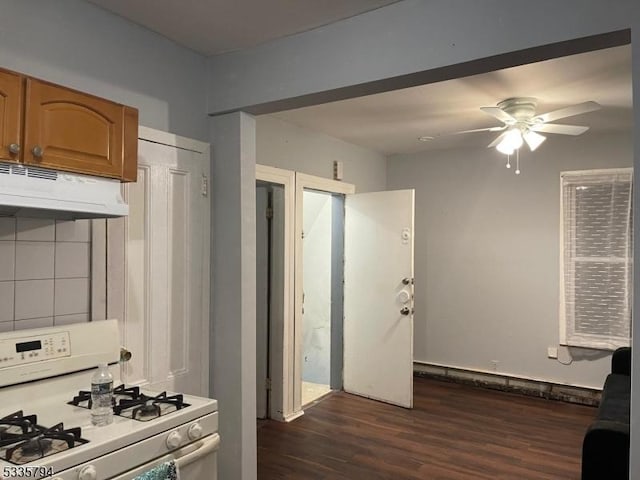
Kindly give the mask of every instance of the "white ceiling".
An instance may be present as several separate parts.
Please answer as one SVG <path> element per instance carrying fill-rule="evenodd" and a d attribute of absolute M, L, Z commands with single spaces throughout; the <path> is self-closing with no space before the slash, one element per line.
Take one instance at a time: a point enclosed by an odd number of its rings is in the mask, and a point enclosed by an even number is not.
<path fill-rule="evenodd" d="M 173 40 L 177 43 L 190 48 L 207 56 L 250 47 L 278 38 L 305 31 L 372 10 L 399 0 L 180 0 L 87 0 L 90 2 L 130 20 Z"/>
<path fill-rule="evenodd" d="M 577 103 L 592 100 L 602 104 L 602 110 L 555 121 L 559 123 L 591 126 L 590 130 L 583 134 L 631 129 L 632 123 L 631 46 L 624 46 L 576 55 L 443 82 L 278 113 L 274 115 L 282 120 L 387 154 L 410 153 L 424 150 L 480 146 L 487 146 L 498 134 L 487 132 L 438 137 L 428 142 L 418 141 L 419 136 L 435 136 L 462 130 L 498 126 L 500 122 L 479 110 L 480 106 L 493 106 L 503 99 L 518 96 L 538 98 L 538 113 L 543 113 Z"/>

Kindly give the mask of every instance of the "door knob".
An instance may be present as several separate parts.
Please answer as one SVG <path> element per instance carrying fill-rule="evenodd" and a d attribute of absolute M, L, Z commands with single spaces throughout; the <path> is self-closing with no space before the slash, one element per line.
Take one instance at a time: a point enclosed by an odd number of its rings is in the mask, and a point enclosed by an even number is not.
<path fill-rule="evenodd" d="M 123 347 L 121 347 L 120 352 L 120 362 L 126 362 L 130 361 L 132 357 L 132 353 L 130 351 Z"/>
<path fill-rule="evenodd" d="M 13 143 L 9 145 L 8 149 L 10 153 L 14 154 L 18 154 L 20 151 L 20 145 L 15 143 Z"/>
<path fill-rule="evenodd" d="M 44 151 L 42 147 L 37 145 L 33 147 L 32 152 L 33 156 L 38 158 L 42 158 Z"/>
<path fill-rule="evenodd" d="M 403 316 L 407 316 L 411 313 L 411 309 L 405 306 L 400 311 L 400 312 Z"/>
<path fill-rule="evenodd" d="M 413 278 L 406 278 L 406 277 L 402 279 L 402 283 L 405 285 L 413 284 L 414 282 Z"/>

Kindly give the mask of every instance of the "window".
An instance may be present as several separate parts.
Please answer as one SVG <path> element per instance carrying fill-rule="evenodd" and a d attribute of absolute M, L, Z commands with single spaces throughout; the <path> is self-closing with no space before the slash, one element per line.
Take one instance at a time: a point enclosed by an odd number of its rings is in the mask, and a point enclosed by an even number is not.
<path fill-rule="evenodd" d="M 611 169 L 562 173 L 561 226 L 561 343 L 572 346 L 606 349 L 614 349 L 620 346 L 628 346 L 630 342 L 632 295 L 632 169 Z"/>

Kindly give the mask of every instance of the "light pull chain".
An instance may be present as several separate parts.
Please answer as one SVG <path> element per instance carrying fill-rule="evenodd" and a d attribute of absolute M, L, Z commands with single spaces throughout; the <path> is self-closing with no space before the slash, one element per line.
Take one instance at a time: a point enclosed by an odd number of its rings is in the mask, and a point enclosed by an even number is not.
<path fill-rule="evenodd" d="M 518 175 L 521 173 L 519 165 L 519 149 L 517 149 L 516 152 L 516 167 L 515 174 Z"/>
<path fill-rule="evenodd" d="M 507 155 L 507 159 L 506 168 L 509 169 L 511 168 L 510 157 L 510 155 Z"/>

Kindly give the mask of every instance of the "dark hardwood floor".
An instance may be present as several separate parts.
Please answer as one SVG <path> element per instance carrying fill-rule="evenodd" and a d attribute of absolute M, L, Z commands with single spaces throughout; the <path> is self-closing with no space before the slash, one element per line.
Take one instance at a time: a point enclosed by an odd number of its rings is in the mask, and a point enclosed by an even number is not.
<path fill-rule="evenodd" d="M 408 410 L 342 393 L 335 393 L 307 411 L 303 417 L 289 424 L 268 421 L 260 424 L 258 431 L 258 479 L 263 480 L 288 479 L 330 479 L 371 480 L 382 479 L 475 480 L 479 479 L 532 480 L 579 480 L 582 438 L 595 413 L 595 408 L 482 389 L 416 377 L 414 385 L 414 410 Z"/>

